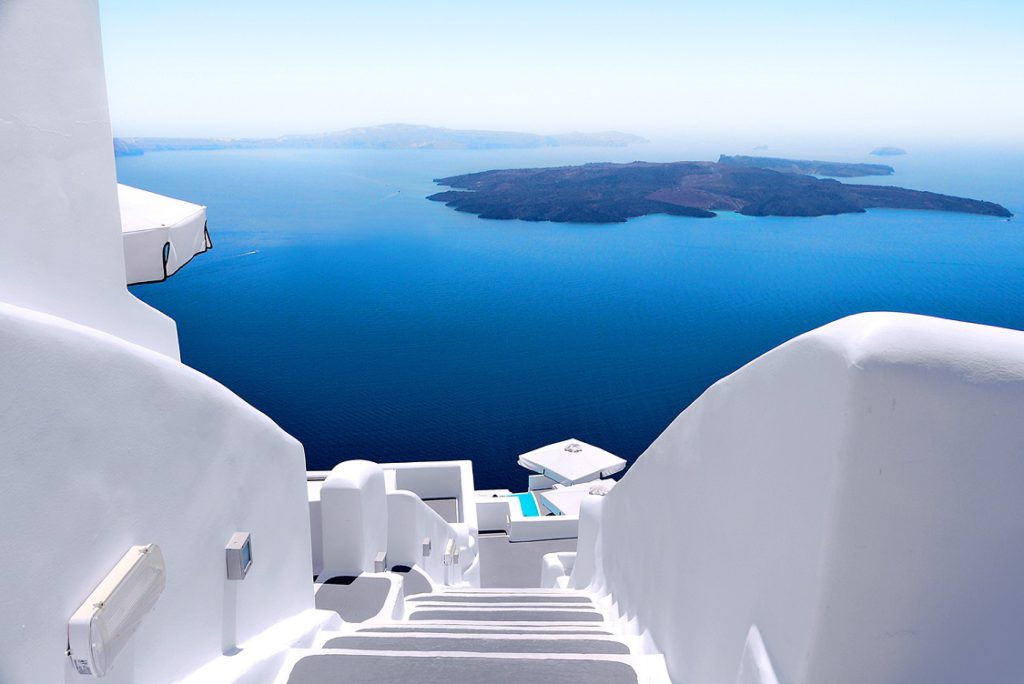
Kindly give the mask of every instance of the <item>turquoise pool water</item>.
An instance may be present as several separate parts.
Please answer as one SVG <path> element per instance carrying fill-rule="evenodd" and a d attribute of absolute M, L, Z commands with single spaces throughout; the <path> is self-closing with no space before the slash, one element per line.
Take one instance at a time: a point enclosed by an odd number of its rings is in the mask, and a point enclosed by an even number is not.
<path fill-rule="evenodd" d="M 519 494 L 512 494 L 511 496 L 519 499 L 522 512 L 525 517 L 540 517 L 540 512 L 535 499 L 532 493 L 521 493 Z"/>

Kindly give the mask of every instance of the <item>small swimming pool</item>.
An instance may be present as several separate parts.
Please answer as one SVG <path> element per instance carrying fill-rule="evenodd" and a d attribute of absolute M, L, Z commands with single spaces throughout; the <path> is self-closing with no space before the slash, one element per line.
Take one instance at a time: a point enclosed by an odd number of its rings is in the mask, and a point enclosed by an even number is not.
<path fill-rule="evenodd" d="M 540 512 L 536 500 L 532 493 L 526 492 L 528 493 L 511 494 L 510 496 L 519 499 L 520 507 L 524 516 L 527 517 L 540 517 Z"/>

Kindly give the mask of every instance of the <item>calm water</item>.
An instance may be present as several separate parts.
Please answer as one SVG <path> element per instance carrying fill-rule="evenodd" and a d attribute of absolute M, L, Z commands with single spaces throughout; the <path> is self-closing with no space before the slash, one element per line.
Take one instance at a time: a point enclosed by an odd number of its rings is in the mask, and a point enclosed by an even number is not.
<path fill-rule="evenodd" d="M 925 212 L 874 211 L 864 215 L 808 219 L 752 218 L 726 214 L 710 220 L 655 216 L 608 227 L 485 221 L 424 200 L 435 177 L 490 168 L 606 160 L 711 158 L 691 150 L 629 148 L 625 150 L 442 151 L 237 151 L 156 153 L 117 161 L 122 182 L 206 204 L 215 247 L 166 283 L 135 287 L 132 292 L 177 320 L 184 361 L 222 382 L 304 442 L 309 468 L 327 468 L 343 459 L 475 459 L 478 486 L 524 487 L 526 473 L 516 465 L 516 454 L 572 435 L 633 459 L 709 384 L 797 333 L 867 309 L 907 311 L 1024 329 L 1024 222 Z M 950 151 L 893 159 L 900 173 L 885 182 L 994 200 L 1024 214 L 1024 154 L 987 155 L 983 160 Z"/>

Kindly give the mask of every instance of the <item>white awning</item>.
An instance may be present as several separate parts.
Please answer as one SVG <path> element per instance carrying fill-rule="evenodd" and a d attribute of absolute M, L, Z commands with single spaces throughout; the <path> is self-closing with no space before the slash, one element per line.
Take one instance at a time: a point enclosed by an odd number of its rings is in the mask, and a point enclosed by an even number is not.
<path fill-rule="evenodd" d="M 197 254 L 207 251 L 212 245 L 206 227 L 206 207 L 124 185 L 118 183 L 118 188 L 126 270 L 127 284 L 135 284 L 162 281 L 174 274 Z"/>
<path fill-rule="evenodd" d="M 598 480 L 565 487 L 557 487 L 550 490 L 536 492 L 544 506 L 557 515 L 578 516 L 584 498 L 590 495 L 604 495 L 614 487 L 616 483 L 614 480 Z"/>
<path fill-rule="evenodd" d="M 576 439 L 570 439 L 533 450 L 519 456 L 518 464 L 525 468 L 544 475 L 560 484 L 571 485 L 609 476 L 622 470 L 627 465 L 625 460 L 604 450 Z"/>

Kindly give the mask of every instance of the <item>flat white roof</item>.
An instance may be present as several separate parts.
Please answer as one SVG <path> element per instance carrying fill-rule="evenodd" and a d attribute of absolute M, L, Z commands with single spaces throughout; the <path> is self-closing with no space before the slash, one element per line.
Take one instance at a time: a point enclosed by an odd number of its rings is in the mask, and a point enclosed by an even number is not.
<path fill-rule="evenodd" d="M 206 229 L 206 207 L 118 183 L 118 191 L 126 270 L 127 284 L 161 281 L 172 275 L 196 255 L 213 247 Z"/>
<path fill-rule="evenodd" d="M 537 493 L 543 504 L 550 510 L 556 514 L 570 516 L 578 516 L 584 498 L 590 495 L 601 495 L 611 490 L 617 483 L 613 480 L 601 480 L 587 482 L 565 487 L 557 487 L 553 489 Z"/>
<path fill-rule="evenodd" d="M 198 214 L 205 214 L 206 207 L 122 184 L 118 184 L 118 192 L 122 229 L 124 233 L 158 229 L 178 224 L 193 218 Z"/>
<path fill-rule="evenodd" d="M 568 439 L 520 455 L 518 463 L 525 468 L 544 475 L 561 484 L 571 485 L 609 476 L 624 469 L 626 465 L 625 460 L 600 448 L 577 439 Z"/>

